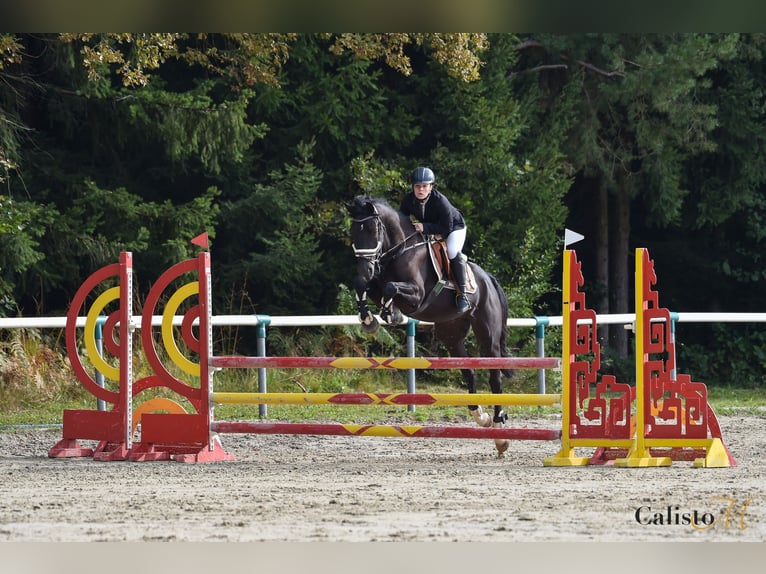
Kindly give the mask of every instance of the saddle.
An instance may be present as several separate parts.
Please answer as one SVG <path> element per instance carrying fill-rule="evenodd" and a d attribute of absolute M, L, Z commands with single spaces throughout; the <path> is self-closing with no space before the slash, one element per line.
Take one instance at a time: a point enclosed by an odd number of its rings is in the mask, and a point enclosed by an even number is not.
<path fill-rule="evenodd" d="M 446 249 L 446 242 L 442 239 L 440 235 L 430 235 L 427 242 L 429 258 L 437 275 L 438 282 L 435 291 L 439 291 L 443 288 L 447 288 L 452 290 L 456 290 L 453 274 L 452 276 L 450 261 Z M 468 283 L 466 290 L 467 293 L 475 293 L 476 289 L 476 280 L 472 268 L 466 264 L 466 272 Z"/>

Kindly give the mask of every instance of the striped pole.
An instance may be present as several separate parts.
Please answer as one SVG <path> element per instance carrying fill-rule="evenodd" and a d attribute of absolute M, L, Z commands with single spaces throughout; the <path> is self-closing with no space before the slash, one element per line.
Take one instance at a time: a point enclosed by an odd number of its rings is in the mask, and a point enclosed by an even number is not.
<path fill-rule="evenodd" d="M 561 394 L 470 394 L 464 393 L 460 394 L 390 393 L 268 393 L 214 392 L 212 398 L 213 404 L 224 405 L 264 404 L 275 405 L 318 405 L 322 404 L 353 405 L 448 405 L 457 406 L 480 405 L 549 406 L 561 404 Z"/>
<path fill-rule="evenodd" d="M 428 426 L 406 425 L 399 426 L 393 425 L 316 424 L 290 423 L 273 423 L 249 421 L 243 422 L 234 422 L 218 421 L 212 423 L 211 430 L 218 433 L 269 434 L 355 436 L 415 438 L 496 439 L 529 440 L 559 440 L 561 430 L 469 427 Z"/>
<path fill-rule="evenodd" d="M 528 357 L 524 358 L 514 357 L 272 357 L 216 356 L 209 359 L 209 366 L 216 368 L 326 368 L 349 369 L 526 369 L 561 369 L 561 359 L 557 357 Z"/>

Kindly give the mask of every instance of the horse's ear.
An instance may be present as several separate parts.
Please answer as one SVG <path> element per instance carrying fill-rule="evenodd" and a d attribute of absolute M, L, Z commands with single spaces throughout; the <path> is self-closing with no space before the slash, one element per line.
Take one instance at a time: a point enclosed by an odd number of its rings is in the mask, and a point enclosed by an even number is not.
<path fill-rule="evenodd" d="M 355 197 L 352 202 L 346 204 L 346 207 L 351 214 L 361 217 L 377 214 L 377 210 L 374 202 L 371 196 L 367 194 L 362 194 Z"/>
<path fill-rule="evenodd" d="M 361 201 L 360 201 L 362 196 L 356 195 L 351 201 L 344 203 L 345 207 L 352 216 L 358 213 L 360 209 Z"/>
<path fill-rule="evenodd" d="M 366 194 L 363 198 L 363 203 L 362 205 L 363 211 L 366 216 L 375 216 L 379 215 L 376 204 L 372 197 Z"/>

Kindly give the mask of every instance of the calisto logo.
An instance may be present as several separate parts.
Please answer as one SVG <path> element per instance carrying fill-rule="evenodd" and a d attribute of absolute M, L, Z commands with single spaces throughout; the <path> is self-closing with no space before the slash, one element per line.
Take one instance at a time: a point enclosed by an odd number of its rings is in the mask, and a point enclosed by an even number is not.
<path fill-rule="evenodd" d="M 744 531 L 747 527 L 745 518 L 748 505 L 751 501 L 751 496 L 740 504 L 737 499 L 728 497 L 715 497 L 712 501 L 720 501 L 724 503 L 721 509 L 716 511 L 692 509 L 683 511 L 679 505 L 671 505 L 658 509 L 647 505 L 638 507 L 635 512 L 635 519 L 639 524 L 647 526 L 689 526 L 698 530 L 706 530 L 721 524 L 722 528 L 737 527 Z"/>

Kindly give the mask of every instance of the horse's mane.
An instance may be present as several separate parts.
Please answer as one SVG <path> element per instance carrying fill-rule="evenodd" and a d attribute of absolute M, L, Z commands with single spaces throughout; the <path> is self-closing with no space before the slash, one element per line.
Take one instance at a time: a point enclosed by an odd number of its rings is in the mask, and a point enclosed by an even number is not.
<path fill-rule="evenodd" d="M 407 236 L 414 233 L 413 221 L 407 216 L 396 208 L 392 207 L 386 199 L 363 194 L 355 197 L 353 201 L 347 207 L 352 217 L 358 221 L 376 214 L 386 223 L 385 227 L 389 232 L 402 233 Z M 394 227 L 398 227 L 398 231 L 394 232 Z"/>
<path fill-rule="evenodd" d="M 349 210 L 352 215 L 356 217 L 362 217 L 369 214 L 371 204 L 375 209 L 380 215 L 384 215 L 386 211 L 402 220 L 407 219 L 404 215 L 395 208 L 384 198 L 362 194 L 356 196 L 349 206 Z"/>
<path fill-rule="evenodd" d="M 393 210 L 393 208 L 386 199 L 363 194 L 355 196 L 351 207 L 353 211 L 363 211 L 370 202 L 377 207 L 379 206 L 385 209 Z"/>

